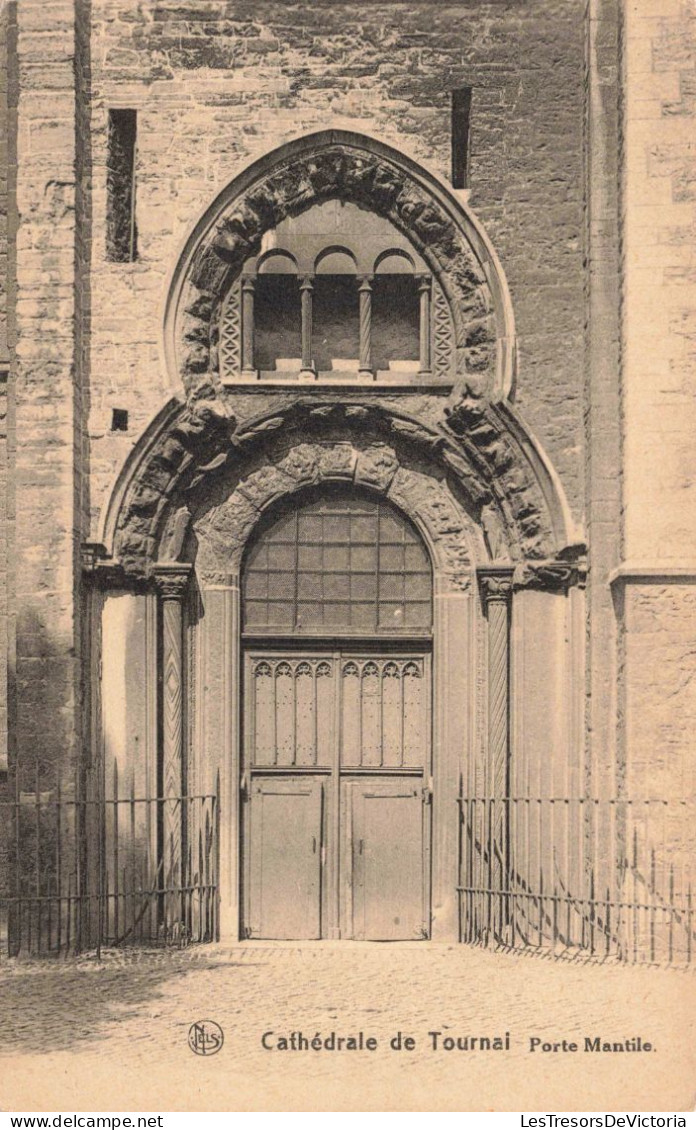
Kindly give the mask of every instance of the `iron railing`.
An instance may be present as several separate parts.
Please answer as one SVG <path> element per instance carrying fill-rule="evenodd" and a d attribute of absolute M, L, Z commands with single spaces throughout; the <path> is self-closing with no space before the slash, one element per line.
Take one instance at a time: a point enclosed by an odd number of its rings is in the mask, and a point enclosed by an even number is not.
<path fill-rule="evenodd" d="M 61 794 L 60 786 L 48 791 L 37 781 L 35 790 L 18 792 L 13 800 L 0 801 L 0 955 L 76 952 L 133 944 L 176 945 L 215 940 L 218 931 L 219 793 L 150 798 L 137 795 L 132 785 L 123 791 L 115 771 L 107 798 L 85 801 Z"/>
<path fill-rule="evenodd" d="M 692 843 L 694 803 L 683 800 L 460 797 L 460 921 L 462 942 L 638 962 L 690 963 L 696 948 L 696 919 L 693 906 Z M 106 799 L 80 800 L 40 786 L 0 802 L 0 955 L 62 953 L 131 945 L 181 945 L 214 940 L 218 935 L 219 793 L 155 798 L 137 796 L 133 784 L 124 790 L 115 771 Z"/>
<path fill-rule="evenodd" d="M 684 800 L 507 797 L 494 799 L 460 797 L 460 883 L 459 892 L 461 940 L 469 943 L 537 949 L 623 961 L 690 964 L 696 941 L 693 899 L 693 802 Z"/>

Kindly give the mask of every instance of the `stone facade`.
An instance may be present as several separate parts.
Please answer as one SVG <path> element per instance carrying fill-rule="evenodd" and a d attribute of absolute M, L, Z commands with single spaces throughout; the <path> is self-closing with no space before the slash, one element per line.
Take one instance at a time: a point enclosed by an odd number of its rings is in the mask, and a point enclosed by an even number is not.
<path fill-rule="evenodd" d="M 5 84 L 0 89 L 0 384 L 0 784 L 8 796 L 34 789 L 94 800 L 112 764 L 152 792 L 197 780 L 208 787 L 219 769 L 231 812 L 238 803 L 238 780 L 224 782 L 239 753 L 239 574 L 246 543 L 266 509 L 310 485 L 349 483 L 395 502 L 421 532 L 434 560 L 436 595 L 448 608 L 433 644 L 436 732 L 446 766 L 435 804 L 447 807 L 457 786 L 572 796 L 683 796 L 693 778 L 693 481 L 696 183 L 692 137 L 696 98 L 693 0 L 571 0 L 373 4 L 228 0 L 21 0 L 2 9 Z M 366 363 L 332 383 L 311 371 L 311 282 L 303 281 L 302 368 L 293 381 L 261 382 L 247 370 L 253 278 L 278 226 L 332 200 L 358 207 L 392 226 L 418 260 L 421 360 L 411 377 L 370 387 Z M 450 188 L 452 91 L 472 87 L 469 189 Z M 434 895 L 444 936 L 453 936 L 454 830 L 445 821 L 434 833 L 435 866 L 450 879 Z M 132 183 L 118 182 L 109 112 L 136 111 L 137 135 Z M 369 282 L 362 278 L 360 348 L 370 331 Z M 466 685 L 466 719 L 458 718 L 446 678 Z M 234 917 L 239 865 L 228 860 L 224 881 Z M 114 256 L 113 216 L 120 217 L 119 254 Z"/>
<path fill-rule="evenodd" d="M 696 274 L 693 261 L 696 203 L 693 131 L 696 111 L 691 93 L 696 77 L 696 9 L 689 3 L 627 4 L 622 49 L 626 86 L 623 116 L 622 209 L 623 213 L 622 336 L 624 521 L 623 562 L 614 581 L 624 602 L 622 707 L 625 714 L 625 761 L 629 781 L 656 774 L 662 788 L 688 795 L 691 789 L 690 731 L 696 708 L 693 599 L 696 492 L 692 470 L 696 405 L 694 379 L 696 360 Z"/>

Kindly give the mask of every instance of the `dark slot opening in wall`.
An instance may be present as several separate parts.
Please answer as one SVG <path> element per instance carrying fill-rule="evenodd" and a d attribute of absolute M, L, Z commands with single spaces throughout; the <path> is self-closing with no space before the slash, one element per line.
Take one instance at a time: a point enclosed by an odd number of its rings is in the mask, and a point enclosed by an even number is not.
<path fill-rule="evenodd" d="M 137 119 L 137 111 L 129 109 L 109 110 L 108 122 L 106 248 L 108 260 L 116 262 L 131 262 L 137 258 L 137 231 L 135 219 L 135 166 Z"/>
<path fill-rule="evenodd" d="M 256 278 L 255 297 L 255 331 L 254 338 L 255 368 L 264 371 L 283 370 L 282 359 L 293 359 L 294 367 L 298 367 L 301 354 L 301 312 L 299 282 L 296 275 L 261 275 Z"/>
<path fill-rule="evenodd" d="M 376 370 L 388 370 L 392 367 L 398 369 L 398 361 L 419 361 L 420 329 L 420 317 L 418 287 L 415 278 L 411 275 L 377 274 L 373 283 L 372 316 L 372 362 Z"/>
<path fill-rule="evenodd" d="M 320 274 L 314 280 L 313 332 L 312 348 L 316 367 L 319 372 L 341 371 L 344 367 L 341 362 L 347 360 L 357 361 L 359 357 L 359 295 L 355 276 Z"/>
<path fill-rule="evenodd" d="M 452 91 L 452 109 L 451 122 L 452 144 L 452 184 L 454 188 L 467 188 L 469 175 L 470 124 L 472 97 L 472 87 L 463 87 Z"/>
<path fill-rule="evenodd" d="M 119 431 L 126 432 L 128 429 L 128 411 L 121 409 L 112 409 L 112 419 L 111 430 L 114 432 Z"/>

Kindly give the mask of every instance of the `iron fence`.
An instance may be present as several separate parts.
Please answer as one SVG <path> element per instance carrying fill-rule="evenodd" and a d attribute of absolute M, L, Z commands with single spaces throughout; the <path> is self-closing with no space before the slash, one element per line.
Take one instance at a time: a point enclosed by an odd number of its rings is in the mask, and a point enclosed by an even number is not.
<path fill-rule="evenodd" d="M 461 940 L 469 943 L 537 949 L 635 962 L 691 963 L 696 938 L 693 902 L 693 802 L 687 800 L 564 798 L 460 798 L 460 883 L 459 891 Z"/>
<path fill-rule="evenodd" d="M 37 779 L 35 790 L 18 792 L 12 800 L 0 801 L 0 955 L 44 954 L 90 950 L 134 944 L 177 945 L 215 940 L 218 928 L 219 793 L 157 798 L 138 796 L 132 784 L 123 794 L 115 771 L 108 798 L 83 800 L 61 794 L 60 787 L 46 791 Z"/>
<path fill-rule="evenodd" d="M 696 946 L 696 928 L 692 892 L 694 801 L 572 798 L 460 798 L 460 937 L 464 943 L 527 948 L 635 962 L 690 963 Z M 132 783 L 124 793 L 115 770 L 108 798 L 85 801 L 37 786 L 0 803 L 0 955 L 76 952 L 137 944 L 179 946 L 218 937 L 219 793 L 172 797 L 138 797 Z"/>

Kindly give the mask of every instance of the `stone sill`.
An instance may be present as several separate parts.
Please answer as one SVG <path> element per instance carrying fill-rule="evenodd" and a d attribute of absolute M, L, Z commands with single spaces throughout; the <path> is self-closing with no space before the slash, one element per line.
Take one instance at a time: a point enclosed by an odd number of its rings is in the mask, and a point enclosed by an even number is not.
<path fill-rule="evenodd" d="M 377 378 L 372 380 L 359 379 L 351 372 L 337 372 L 330 378 L 319 376 L 312 380 L 301 379 L 297 376 L 284 378 L 273 375 L 256 377 L 236 377 L 232 379 L 223 379 L 222 384 L 225 389 L 263 390 L 296 389 L 304 391 L 314 390 L 357 391 L 401 392 L 410 393 L 428 391 L 451 393 L 453 386 L 453 381 L 434 378 L 422 377 L 417 374 L 388 379 Z"/>

